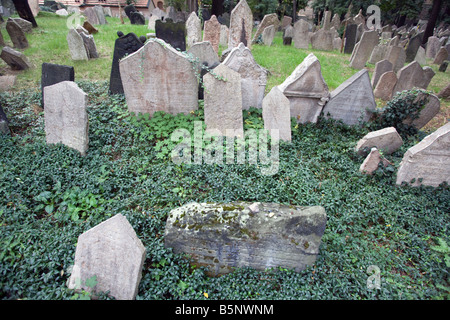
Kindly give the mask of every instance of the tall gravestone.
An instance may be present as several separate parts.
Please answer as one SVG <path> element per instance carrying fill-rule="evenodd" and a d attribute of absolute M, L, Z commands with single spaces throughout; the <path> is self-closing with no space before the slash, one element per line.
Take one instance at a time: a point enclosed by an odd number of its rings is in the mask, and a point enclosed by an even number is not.
<path fill-rule="evenodd" d="M 355 24 L 349 24 L 346 26 L 345 35 L 345 40 L 344 53 L 351 54 L 353 51 L 354 47 L 356 43 L 356 39 L 357 25 Z"/>
<path fill-rule="evenodd" d="M 253 23 L 253 15 L 251 10 L 249 6 L 245 0 L 240 0 L 231 13 L 230 19 L 229 36 L 228 47 L 232 48 L 238 46 L 242 42 L 251 50 L 251 38 Z"/>
<path fill-rule="evenodd" d="M 393 91 L 398 81 L 396 73 L 392 71 L 387 71 L 381 75 L 374 89 L 374 97 L 377 98 L 387 101 L 391 99 L 393 94 Z"/>
<path fill-rule="evenodd" d="M 68 45 L 72 60 L 89 60 L 89 57 L 82 37 L 78 32 L 76 29 L 72 28 L 68 30 L 67 39 Z"/>
<path fill-rule="evenodd" d="M 282 92 L 290 101 L 290 111 L 291 117 L 294 117 L 298 123 L 317 122 L 319 116 L 325 103 L 329 97 L 329 90 L 327 85 L 325 82 L 321 73 L 321 66 L 319 61 L 315 55 L 310 53 L 303 61 L 279 87 Z"/>
<path fill-rule="evenodd" d="M 250 107 L 261 108 L 267 82 L 268 72 L 265 68 L 261 67 L 255 60 L 249 48 L 245 47 L 243 43 L 240 43 L 238 47 L 234 48 L 227 56 L 223 63 L 226 66 L 239 73 L 241 78 L 242 98 L 242 109 L 249 109 Z"/>
<path fill-rule="evenodd" d="M 267 46 L 271 46 L 274 39 L 276 30 L 274 25 L 273 25 L 266 27 L 263 32 L 262 35 L 263 44 Z"/>
<path fill-rule="evenodd" d="M 355 69 L 362 69 L 365 65 L 368 60 L 369 59 L 374 47 L 378 44 L 379 39 L 377 31 L 365 31 L 362 35 L 359 45 L 354 48 L 354 53 L 353 57 L 350 62 L 350 66 Z"/>
<path fill-rule="evenodd" d="M 272 130 L 278 130 L 278 139 L 285 141 L 291 141 L 291 125 L 290 106 L 290 102 L 277 86 L 274 86 L 268 94 L 264 97 L 262 105 L 262 113 L 264 124 L 264 129 L 268 130 L 270 134 Z"/>
<path fill-rule="evenodd" d="M 422 68 L 417 61 L 414 61 L 409 64 L 398 71 L 397 76 L 398 76 L 398 80 L 393 92 L 393 93 L 400 92 L 404 90 L 409 90 L 415 87 L 419 87 L 423 81 L 424 73 Z"/>
<path fill-rule="evenodd" d="M 221 25 L 217 19 L 215 15 L 212 15 L 210 19 L 204 22 L 204 23 L 203 41 L 209 41 L 211 44 L 215 52 L 218 53 L 220 39 Z"/>
<path fill-rule="evenodd" d="M 87 20 L 88 21 L 93 25 L 99 25 L 100 23 L 98 16 L 94 8 L 93 7 L 89 7 L 85 9 L 84 9 L 83 13 Z"/>
<path fill-rule="evenodd" d="M 389 61 L 393 64 L 393 69 L 396 73 L 397 72 L 402 68 L 404 67 L 406 56 L 405 50 L 400 46 L 389 46 L 387 49 L 385 56 L 385 59 Z"/>
<path fill-rule="evenodd" d="M 87 102 L 87 95 L 78 86 L 74 81 L 64 81 L 44 88 L 44 113 L 46 140 L 47 144 L 54 144 L 61 143 L 80 152 L 84 156 L 88 148 L 89 141 L 88 128 L 88 115 L 86 110 Z"/>
<path fill-rule="evenodd" d="M 384 60 L 378 61 L 375 65 L 375 69 L 372 78 L 372 87 L 375 88 L 381 76 L 386 72 L 391 71 L 393 70 L 393 66 L 391 62 L 387 60 L 383 59 Z"/>
<path fill-rule="evenodd" d="M 48 86 L 56 84 L 63 81 L 75 81 L 74 67 L 72 66 L 61 65 L 49 63 L 43 63 L 42 66 L 41 82 L 42 100 L 42 105 L 45 109 L 44 102 L 45 101 L 44 94 L 44 88 Z"/>
<path fill-rule="evenodd" d="M 426 57 L 430 59 L 434 59 L 441 45 L 439 38 L 435 36 L 432 36 L 428 38 L 426 46 Z"/>
<path fill-rule="evenodd" d="M 309 33 L 309 23 L 306 21 L 302 19 L 298 20 L 300 21 L 295 22 L 294 27 L 293 33 L 293 37 L 292 39 L 296 48 L 303 49 L 308 49 L 309 47 L 310 40 Z"/>
<path fill-rule="evenodd" d="M 118 214 L 90 229 L 79 236 L 76 248 L 74 265 L 68 283 L 70 289 L 80 290 L 82 289 L 92 293 L 95 297 L 95 292 L 107 292 L 117 300 L 132 300 L 136 297 L 141 278 L 142 270 L 145 259 L 146 249 L 128 221 L 123 215 Z M 95 287 L 90 288 L 85 285 L 86 280 L 95 276 L 97 281 Z"/>
<path fill-rule="evenodd" d="M 316 50 L 331 51 L 333 50 L 333 35 L 331 31 L 329 30 L 324 29 L 320 29 L 314 33 L 311 37 L 311 44 L 312 48 Z"/>
<path fill-rule="evenodd" d="M 406 61 L 404 62 L 408 63 L 413 61 L 417 53 L 418 48 L 419 48 L 422 43 L 422 39 L 425 32 L 421 32 L 410 39 L 407 47 L 405 52 L 406 54 Z"/>
<path fill-rule="evenodd" d="M 93 7 L 94 11 L 97 16 L 99 24 L 102 25 L 107 24 L 106 17 L 105 19 L 105 14 L 102 6 L 97 5 Z"/>
<path fill-rule="evenodd" d="M 202 32 L 201 21 L 197 15 L 198 14 L 194 11 L 190 13 L 186 22 L 187 44 L 187 48 L 191 47 L 194 43 L 199 42 L 201 41 L 202 37 Z"/>
<path fill-rule="evenodd" d="M 6 29 L 14 46 L 14 48 L 21 49 L 25 49 L 29 47 L 29 44 L 24 32 L 18 23 L 9 17 L 6 23 Z"/>
<path fill-rule="evenodd" d="M 169 19 L 165 22 L 158 20 L 155 23 L 155 31 L 156 37 L 164 41 L 172 46 L 172 47 L 181 51 L 186 51 L 186 41 L 185 37 L 186 33 L 185 22 L 178 22 L 176 23 Z"/>
<path fill-rule="evenodd" d="M 148 113 L 151 115 L 157 111 L 164 111 L 168 113 L 175 114 L 182 113 L 186 114 L 198 108 L 198 82 L 193 66 L 185 54 L 183 54 L 159 39 L 150 40 L 146 42 L 142 48 L 120 60 L 119 65 L 121 79 L 129 111 L 137 113 Z"/>
<path fill-rule="evenodd" d="M 351 125 L 356 125 L 360 123 L 360 121 L 367 122 L 371 116 L 371 111 L 374 111 L 376 107 L 376 103 L 374 97 L 369 75 L 367 69 L 363 69 L 356 73 L 337 88 L 331 92 L 329 100 L 323 109 L 324 116 L 338 120 L 342 120 L 344 124 Z"/>

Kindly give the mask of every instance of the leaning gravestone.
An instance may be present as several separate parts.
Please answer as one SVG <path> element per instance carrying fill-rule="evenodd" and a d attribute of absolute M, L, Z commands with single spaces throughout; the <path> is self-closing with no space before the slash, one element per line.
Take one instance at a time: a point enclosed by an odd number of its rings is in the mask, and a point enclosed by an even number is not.
<path fill-rule="evenodd" d="M 445 124 L 434 132 L 426 137 L 420 142 L 406 151 L 397 172 L 396 184 L 399 185 L 404 182 L 413 186 L 423 185 L 437 187 L 443 182 L 450 183 L 450 121 Z"/>
<path fill-rule="evenodd" d="M 197 72 L 200 73 L 203 65 L 211 69 L 215 68 L 220 62 L 217 54 L 214 50 L 210 42 L 208 41 L 204 41 L 202 42 L 197 42 L 190 47 L 187 52 L 193 56 L 194 58 L 198 59 L 198 67 Z"/>
<path fill-rule="evenodd" d="M 291 142 L 291 127 L 290 106 L 290 102 L 279 89 L 276 85 L 271 90 L 264 98 L 262 105 L 262 115 L 264 123 L 264 129 L 269 131 L 274 130 L 278 130 L 278 138 L 281 140 Z M 272 135 L 272 139 L 274 138 Z"/>
<path fill-rule="evenodd" d="M 405 52 L 406 54 L 406 58 L 405 62 L 408 63 L 413 61 L 417 53 L 418 48 L 419 48 L 422 43 L 422 39 L 425 32 L 421 32 L 410 39 L 407 47 Z"/>
<path fill-rule="evenodd" d="M 393 71 L 397 73 L 400 69 L 404 67 L 406 56 L 405 50 L 400 46 L 389 46 L 387 49 L 385 56 L 385 59 L 391 62 L 393 66 Z"/>
<path fill-rule="evenodd" d="M 42 105 L 45 109 L 44 102 L 45 101 L 44 94 L 44 88 L 48 86 L 56 84 L 63 81 L 74 81 L 74 67 L 72 66 L 61 65 L 49 63 L 43 63 L 42 66 L 41 82 L 42 100 Z"/>
<path fill-rule="evenodd" d="M 308 49 L 309 47 L 310 40 L 309 33 L 309 24 L 306 20 L 301 19 L 294 24 L 293 37 L 292 39 L 296 48 L 303 49 Z"/>
<path fill-rule="evenodd" d="M 356 41 L 357 25 L 355 24 L 348 24 L 345 31 L 345 40 L 344 53 L 351 54 L 353 51 Z"/>
<path fill-rule="evenodd" d="M 151 115 L 157 111 L 163 111 L 167 113 L 174 114 L 182 113 L 187 114 L 192 111 L 197 110 L 198 106 L 198 83 L 193 66 L 186 55 L 176 50 L 160 39 L 151 39 L 146 42 L 142 48 L 120 60 L 119 65 L 121 79 L 129 111 L 137 113 L 148 113 Z"/>
<path fill-rule="evenodd" d="M 423 84 L 425 76 L 424 70 L 416 60 L 399 70 L 398 74 L 397 72 L 398 79 L 397 83 L 392 93 L 400 92 L 404 90 L 409 90 L 415 87 L 423 88 Z"/>
<path fill-rule="evenodd" d="M 421 90 L 414 102 L 422 100 L 426 97 L 428 98 L 426 103 L 420 111 L 418 118 L 414 119 L 409 117 L 403 121 L 404 124 L 411 125 L 420 130 L 424 126 L 439 113 L 440 109 L 440 100 L 436 95 L 432 94 L 428 95 Z"/>
<path fill-rule="evenodd" d="M 292 44 L 292 40 L 294 35 L 294 28 L 290 25 L 288 25 L 283 31 L 283 45 L 285 45 L 289 46 Z"/>
<path fill-rule="evenodd" d="M 221 26 L 217 19 L 215 15 L 212 15 L 210 19 L 204 22 L 203 42 L 204 41 L 209 41 L 211 44 L 215 52 L 218 53 L 220 38 Z"/>
<path fill-rule="evenodd" d="M 68 283 L 69 288 L 78 290 L 82 289 L 92 293 L 109 291 L 109 294 L 118 300 L 132 300 L 136 297 L 141 278 L 143 265 L 145 260 L 146 249 L 128 221 L 123 215 L 118 214 L 90 229 L 79 236 L 76 248 L 74 265 Z M 97 283 L 94 288 L 90 288 L 85 285 L 85 281 L 96 276 Z"/>
<path fill-rule="evenodd" d="M 253 15 L 251 10 L 249 6 L 245 0 L 240 0 L 238 4 L 234 8 L 231 13 L 230 19 L 229 36 L 228 47 L 234 48 L 238 46 L 242 42 L 251 50 L 251 37 L 253 25 Z"/>
<path fill-rule="evenodd" d="M 82 27 L 87 30 L 89 34 L 94 34 L 98 33 L 98 29 L 93 26 L 89 21 L 85 20 Z"/>
<path fill-rule="evenodd" d="M 145 25 L 145 17 L 141 12 L 135 11 L 130 13 L 130 23 L 136 25 Z"/>
<path fill-rule="evenodd" d="M 130 4 L 124 7 L 124 11 L 128 18 L 131 20 L 131 12 L 136 12 L 137 10 L 133 4 Z"/>
<path fill-rule="evenodd" d="M 68 30 L 67 38 L 68 46 L 69 48 L 72 60 L 87 60 L 89 59 L 87 51 L 82 36 L 78 33 L 76 29 L 72 28 Z"/>
<path fill-rule="evenodd" d="M 371 64 L 375 64 L 380 61 L 384 59 L 386 52 L 388 47 L 387 46 L 383 44 L 380 44 L 376 46 L 373 49 L 368 62 Z"/>
<path fill-rule="evenodd" d="M 174 23 L 172 20 L 169 19 L 165 22 L 158 20 L 155 23 L 155 31 L 156 37 L 164 41 L 172 46 L 172 47 L 181 51 L 186 51 L 186 44 L 185 33 L 186 35 L 185 23 L 183 22 Z"/>
<path fill-rule="evenodd" d="M 8 18 L 10 19 L 17 23 L 21 28 L 24 33 L 31 33 L 33 28 L 32 23 L 24 19 L 20 18 Z"/>
<path fill-rule="evenodd" d="M 321 239 L 326 227 L 327 216 L 324 208 L 319 206 L 310 207 L 290 206 L 272 203 L 260 203 L 237 202 L 224 204 L 210 203 L 191 203 L 175 209 L 170 212 L 166 223 L 165 236 L 165 246 L 173 249 L 175 253 L 187 253 L 193 257 L 193 264 L 207 266 L 209 275 L 215 276 L 232 272 L 234 267 L 249 267 L 263 271 L 269 268 L 284 268 L 293 269 L 298 272 L 314 264 L 318 256 Z"/>
<path fill-rule="evenodd" d="M 24 54 L 13 49 L 7 46 L 5 46 L 2 50 L 0 56 L 0 58 L 6 62 L 11 68 L 13 70 L 25 70 L 32 67 L 32 66 L 28 59 Z"/>
<path fill-rule="evenodd" d="M 415 56 L 414 60 L 418 62 L 419 64 L 424 65 L 427 63 L 426 58 L 426 54 L 425 49 L 421 46 L 420 45 Z"/>
<path fill-rule="evenodd" d="M 102 6 L 97 5 L 93 7 L 95 13 L 96 13 L 98 20 L 99 24 L 102 25 L 107 24 L 107 22 L 105 16 L 104 11 Z"/>
<path fill-rule="evenodd" d="M 337 120 L 341 120 L 348 125 L 356 125 L 360 123 L 360 121 L 367 122 L 371 116 L 371 111 L 375 110 L 376 106 L 369 75 L 367 69 L 363 69 L 356 73 L 337 88 L 331 92 L 329 100 L 323 109 L 324 117 L 330 117 Z"/>
<path fill-rule="evenodd" d="M 241 78 L 238 72 L 233 70 L 224 64 L 221 64 L 214 69 L 214 76 L 209 73 L 204 75 L 203 80 L 205 90 L 204 97 L 204 119 L 207 133 L 213 135 L 244 138 L 243 126 L 242 103 Z"/>
<path fill-rule="evenodd" d="M 374 48 L 378 43 L 379 39 L 377 31 L 365 31 L 362 36 L 358 46 L 353 50 L 356 50 L 352 59 L 350 62 L 350 66 L 355 69 L 360 69 L 364 68 L 366 63 L 370 57 L 371 54 Z"/>
<path fill-rule="evenodd" d="M 110 83 L 109 92 L 112 94 L 124 94 L 120 73 L 119 66 L 119 60 L 128 55 L 136 51 L 141 48 L 143 44 L 139 38 L 133 33 L 129 33 L 125 35 L 120 31 L 117 32 L 118 37 L 115 41 L 113 57 L 111 70 L 110 77 Z"/>
<path fill-rule="evenodd" d="M 433 64 L 436 64 L 441 65 L 444 61 L 449 59 L 449 53 L 445 47 L 441 47 L 437 53 L 434 60 L 433 59 Z"/>
<path fill-rule="evenodd" d="M 88 21 L 93 25 L 99 25 L 100 23 L 98 16 L 94 8 L 93 7 L 89 7 L 85 9 L 84 9 L 83 13 L 87 20 Z"/>
<path fill-rule="evenodd" d="M 95 38 L 91 35 L 86 31 L 87 32 L 79 32 L 83 40 L 83 41 L 86 51 L 89 60 L 90 59 L 95 59 L 99 57 L 97 52 L 96 45 L 94 39 Z"/>
<path fill-rule="evenodd" d="M 363 138 L 359 140 L 355 148 L 355 150 L 358 154 L 363 156 L 368 154 L 366 153 L 372 149 L 370 148 L 376 147 L 378 150 L 382 150 L 384 154 L 388 155 L 391 154 L 397 150 L 402 146 L 403 142 L 402 138 L 394 127 L 389 127 L 378 130 L 370 132 L 363 137 Z"/>
<path fill-rule="evenodd" d="M 379 79 L 374 90 L 374 97 L 377 98 L 387 101 L 391 99 L 393 94 L 394 89 L 398 81 L 396 73 L 392 71 L 388 71 L 384 73 L 383 73 Z"/>
<path fill-rule="evenodd" d="M 319 61 L 315 55 L 310 53 L 303 61 L 279 87 L 279 88 L 290 101 L 290 107 L 291 117 L 295 117 L 298 123 L 304 123 L 311 122 L 316 123 L 324 105 L 329 97 L 329 90 L 327 85 L 325 82 L 321 73 L 321 66 Z"/>
<path fill-rule="evenodd" d="M 439 38 L 435 36 L 432 36 L 428 38 L 426 46 L 426 57 L 430 59 L 434 59 L 441 45 Z"/>
<path fill-rule="evenodd" d="M 0 106 L 0 133 L 7 134 L 11 133 L 10 132 L 9 126 L 9 122 L 3 109 L 1 105 Z"/>
<path fill-rule="evenodd" d="M 273 25 L 275 28 L 275 30 L 278 30 L 278 27 L 280 23 L 278 19 L 278 17 L 276 13 L 271 13 L 273 14 L 268 14 L 264 16 L 255 33 L 252 40 L 252 43 L 255 43 L 259 36 L 263 34 L 264 29 L 268 27 Z"/>
<path fill-rule="evenodd" d="M 199 42 L 201 41 L 202 37 L 202 32 L 201 21 L 198 17 L 196 12 L 194 11 L 190 13 L 186 22 L 187 44 L 187 48 L 191 47 L 194 43 Z M 149 29 L 155 29 L 150 27 L 149 25 Z"/>
<path fill-rule="evenodd" d="M 219 44 L 222 46 L 227 47 L 228 43 L 229 30 L 227 26 L 222 24 L 221 25 L 220 39 Z"/>
<path fill-rule="evenodd" d="M 387 60 L 381 60 L 376 63 L 375 66 L 374 72 L 372 77 L 372 81 L 371 83 L 373 88 L 375 88 L 381 76 L 386 72 L 391 71 L 393 70 L 393 66 L 391 62 Z"/>
<path fill-rule="evenodd" d="M 89 139 L 88 130 L 88 115 L 86 110 L 87 100 L 87 95 L 78 86 L 74 81 L 64 81 L 44 88 L 44 113 L 46 140 L 47 144 L 56 144 L 61 143 L 80 152 L 84 156 L 88 148 Z"/>
<path fill-rule="evenodd" d="M 242 97 L 242 109 L 249 109 L 250 107 L 261 108 L 267 82 L 268 72 L 265 68 L 261 67 L 255 60 L 249 48 L 245 47 L 243 43 L 240 43 L 238 47 L 234 48 L 227 56 L 223 63 L 224 64 L 240 74 L 241 79 Z"/>
<path fill-rule="evenodd" d="M 333 34 L 330 30 L 320 29 L 314 33 L 311 37 L 311 44 L 312 48 L 316 50 L 331 51 L 333 50 Z"/>
<path fill-rule="evenodd" d="M 20 49 L 24 49 L 29 47 L 29 44 L 25 35 L 25 34 L 20 26 L 13 19 L 9 18 L 8 19 L 6 23 L 6 29 L 8 33 L 13 44 L 14 48 Z"/>

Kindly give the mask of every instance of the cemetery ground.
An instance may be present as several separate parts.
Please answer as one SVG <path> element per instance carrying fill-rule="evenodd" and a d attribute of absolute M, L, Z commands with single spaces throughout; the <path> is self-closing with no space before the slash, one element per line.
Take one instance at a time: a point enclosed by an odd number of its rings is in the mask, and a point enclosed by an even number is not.
<path fill-rule="evenodd" d="M 444 124 L 449 117 L 449 102 L 441 99 L 441 112 L 422 132 L 405 138 L 401 149 L 385 157 L 394 165 L 379 169 L 372 175 L 360 174 L 359 167 L 365 158 L 353 151 L 357 141 L 372 129 L 369 124 L 350 127 L 333 120 L 322 119 L 316 124 L 292 124 L 292 142 L 280 144 L 280 168 L 274 176 L 264 176 L 255 164 L 176 165 L 171 161 L 170 150 L 176 144 L 169 139 L 176 128 L 192 129 L 195 121 L 203 121 L 202 101 L 199 110 L 188 115 L 172 115 L 157 113 L 151 118 L 129 115 L 124 96 L 108 94 L 108 82 L 116 31 L 133 32 L 139 36 L 148 33 L 147 26 L 121 24 L 118 18 L 107 18 L 109 25 L 102 25 L 94 36 L 100 57 L 89 61 L 72 61 L 67 47 L 66 18 L 42 12 L 36 18 L 39 27 L 27 36 L 31 47 L 23 51 L 36 67 L 19 73 L 15 89 L 0 94 L 0 100 L 7 114 L 13 134 L 0 138 L 0 233 L 0 298 L 5 299 L 34 299 L 57 300 L 87 297 L 68 289 L 66 284 L 74 258 L 77 239 L 80 234 L 119 212 L 128 219 L 147 250 L 137 298 L 143 300 L 166 299 L 278 299 L 289 300 L 316 299 L 381 300 L 414 299 L 448 299 L 450 294 L 449 265 L 449 230 L 450 192 L 446 184 L 435 188 L 396 186 L 396 170 L 406 150 L 420 141 L 431 131 Z M 304 206 L 321 205 L 327 211 L 327 222 L 318 257 L 314 265 L 300 272 L 279 268 L 258 271 L 248 268 L 237 269 L 232 273 L 218 277 L 207 277 L 204 267 L 189 264 L 189 258 L 164 247 L 164 228 L 169 211 L 191 201 L 228 203 L 233 201 L 270 202 Z M 88 95 L 89 147 L 86 157 L 62 145 L 46 145 L 40 88 L 40 67 L 43 62 L 71 65 L 75 67 L 75 80 Z M 311 51 L 320 59 L 324 80 L 332 91 L 357 71 L 348 66 L 349 55 L 284 47 L 279 32 L 272 46 L 253 45 L 252 52 L 257 62 L 270 71 L 266 93 L 274 86 L 280 84 Z M 244 129 L 263 128 L 261 110 L 253 108 L 244 112 Z M 448 84 L 450 77 L 430 64 L 435 73 L 428 89 L 436 94 Z M 366 282 L 374 275 L 367 270 L 371 265 L 379 268 L 380 288 L 370 288 Z M 0 71 L 6 72 L 6 64 L 0 64 Z M 5 42 L 9 41 L 7 33 L 3 31 Z"/>

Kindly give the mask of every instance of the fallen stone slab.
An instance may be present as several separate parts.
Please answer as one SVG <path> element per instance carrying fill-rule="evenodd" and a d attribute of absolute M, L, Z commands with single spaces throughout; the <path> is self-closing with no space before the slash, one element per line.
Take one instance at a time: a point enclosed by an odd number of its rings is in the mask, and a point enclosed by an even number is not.
<path fill-rule="evenodd" d="M 368 155 L 364 161 L 361 165 L 359 170 L 361 173 L 370 175 L 374 173 L 378 168 L 381 162 L 382 166 L 386 167 L 391 164 L 388 160 L 383 157 L 377 148 L 373 147 Z"/>
<path fill-rule="evenodd" d="M 371 150 L 374 146 L 378 149 L 383 151 L 384 154 L 391 154 L 400 148 L 403 143 L 403 141 L 401 137 L 398 133 L 395 127 L 390 127 L 379 130 L 370 132 L 357 142 L 355 149 L 359 155 L 364 155 L 368 153 L 364 150 Z"/>
<path fill-rule="evenodd" d="M 207 203 L 190 203 L 171 211 L 166 224 L 165 235 L 165 246 L 172 248 L 177 253 L 185 253 L 191 256 L 192 262 L 198 266 L 205 266 L 209 268 L 209 275 L 215 276 L 232 272 L 233 268 L 244 267 L 250 267 L 259 270 L 281 267 L 300 271 L 314 264 L 318 255 L 322 236 L 325 230 L 327 216 L 324 208 L 320 206 L 304 207 L 271 203 L 234 202 L 229 204 Z"/>

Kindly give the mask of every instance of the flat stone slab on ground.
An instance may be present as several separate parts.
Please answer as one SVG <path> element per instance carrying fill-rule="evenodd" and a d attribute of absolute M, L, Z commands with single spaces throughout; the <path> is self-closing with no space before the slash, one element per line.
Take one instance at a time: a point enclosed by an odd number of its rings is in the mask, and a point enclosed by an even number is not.
<path fill-rule="evenodd" d="M 394 127 L 389 127 L 378 130 L 370 132 L 361 139 L 359 140 L 355 149 L 359 155 L 368 154 L 364 151 L 367 147 L 369 150 L 375 146 L 378 150 L 382 150 L 384 154 L 391 154 L 400 148 L 403 143 L 403 140 Z"/>

